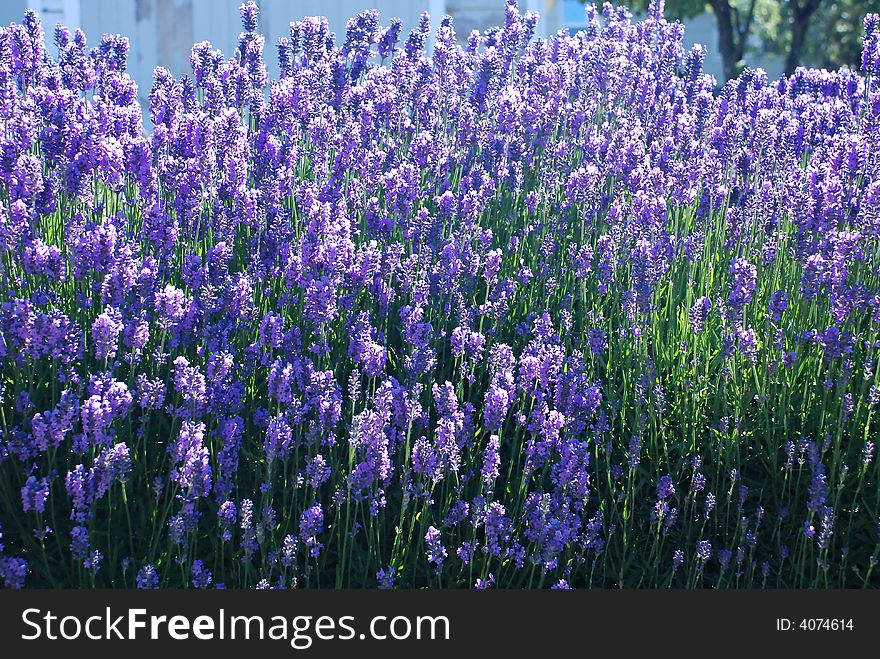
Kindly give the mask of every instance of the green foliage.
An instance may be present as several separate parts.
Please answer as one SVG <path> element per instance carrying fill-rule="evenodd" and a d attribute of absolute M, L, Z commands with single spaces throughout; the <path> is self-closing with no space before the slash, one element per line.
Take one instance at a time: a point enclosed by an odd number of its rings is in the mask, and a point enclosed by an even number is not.
<path fill-rule="evenodd" d="M 880 12 L 880 0 L 823 0 L 811 21 L 807 40 L 801 59 L 801 65 L 836 69 L 842 66 L 858 68 L 861 54 L 861 38 L 864 18 L 867 13 Z M 753 21 L 745 50 L 745 64 L 762 57 L 773 57 L 784 58 L 791 47 L 791 34 L 789 0 L 755 0 Z M 666 0 L 666 18 L 672 20 L 687 20 L 713 10 L 705 0 Z M 734 12 L 744 15 L 748 10 L 751 0 L 729 0 Z M 632 0 L 627 3 L 635 13 L 645 13 L 651 0 Z"/>
<path fill-rule="evenodd" d="M 880 13 L 880 0 L 824 0 L 811 24 L 802 64 L 834 69 L 844 66 L 858 68 L 860 63 L 862 44 L 863 21 L 866 13 Z"/>
<path fill-rule="evenodd" d="M 775 57 L 784 58 L 790 45 L 790 34 L 788 24 L 789 19 L 785 2 L 778 0 L 759 0 L 755 6 L 755 18 L 752 26 L 753 34 L 748 45 L 746 57 Z"/>

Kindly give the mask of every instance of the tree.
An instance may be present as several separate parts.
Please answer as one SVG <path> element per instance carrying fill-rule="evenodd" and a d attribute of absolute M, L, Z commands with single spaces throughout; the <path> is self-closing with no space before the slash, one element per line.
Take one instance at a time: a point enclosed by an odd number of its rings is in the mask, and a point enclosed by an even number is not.
<path fill-rule="evenodd" d="M 880 0 L 824 0 L 811 21 L 801 56 L 801 63 L 835 70 L 844 65 L 858 70 L 860 64 L 862 47 L 863 23 L 865 15 L 869 13 L 880 13 Z"/>
<path fill-rule="evenodd" d="M 744 58 L 755 15 L 756 0 L 749 0 L 744 8 L 728 0 L 707 0 L 715 15 L 718 27 L 719 47 L 722 57 L 725 78 L 729 80 L 737 75 L 743 66 Z"/>
<path fill-rule="evenodd" d="M 785 64 L 785 71 L 789 76 L 799 65 L 816 66 L 832 69 L 847 66 L 858 69 L 860 63 L 863 20 L 867 13 L 880 13 L 880 0 L 666 0 L 666 14 L 669 19 L 692 19 L 710 9 L 715 14 L 725 79 L 735 78 L 745 65 L 749 55 L 757 52 L 782 58 Z M 651 0 L 614 0 L 614 4 L 628 4 L 634 12 L 645 13 Z"/>
<path fill-rule="evenodd" d="M 719 48 L 722 58 L 725 79 L 735 78 L 744 66 L 744 58 L 754 23 L 756 8 L 759 2 L 769 0 L 666 0 L 666 13 L 668 18 L 682 20 L 693 18 L 704 13 L 708 4 L 716 17 L 719 41 Z M 634 11 L 646 11 L 651 0 L 632 0 L 628 3 Z"/>
<path fill-rule="evenodd" d="M 812 17 L 824 0 L 784 0 L 788 7 L 791 33 L 791 39 L 785 63 L 785 75 L 791 75 L 800 63 L 805 42 Z"/>

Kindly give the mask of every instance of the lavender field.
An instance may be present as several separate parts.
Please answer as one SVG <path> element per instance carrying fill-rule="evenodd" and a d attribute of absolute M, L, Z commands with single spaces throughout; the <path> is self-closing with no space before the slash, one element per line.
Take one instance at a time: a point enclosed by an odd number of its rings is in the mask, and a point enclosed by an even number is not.
<path fill-rule="evenodd" d="M 682 49 L 682 25 L 665 21 L 660 0 L 640 23 L 623 9 L 588 7 L 589 29 L 574 36 L 533 39 L 537 18 L 508 0 L 506 23 L 457 45 L 452 20 L 423 21 L 409 36 L 371 11 L 351 18 L 345 35 L 332 35 L 324 18 L 297 19 L 277 46 L 264 44 L 255 3 L 242 5 L 240 47 L 224 55 L 205 41 L 192 47 L 192 75 L 179 80 L 156 68 L 147 123 L 126 70 L 127 39 L 41 26 L 34 13 L 0 31 L 0 424 L 0 582 L 7 587 L 267 588 L 872 587 L 880 586 L 880 483 L 874 448 L 880 420 L 880 20 L 867 16 L 861 72 L 806 70 L 776 82 L 751 69 L 721 87 L 702 71 L 703 48 Z M 264 58 L 278 57 L 281 79 L 268 81 Z"/>

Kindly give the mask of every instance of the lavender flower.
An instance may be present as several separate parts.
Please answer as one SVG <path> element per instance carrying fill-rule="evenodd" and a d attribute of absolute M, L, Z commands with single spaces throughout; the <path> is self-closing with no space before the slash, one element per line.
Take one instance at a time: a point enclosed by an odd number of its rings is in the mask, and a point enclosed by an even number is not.
<path fill-rule="evenodd" d="M 731 287 L 731 291 L 728 297 L 728 303 L 734 308 L 740 308 L 750 302 L 757 285 L 757 271 L 756 267 L 745 259 L 741 258 L 736 258 L 731 263 L 729 271 L 733 278 Z"/>
<path fill-rule="evenodd" d="M 49 495 L 49 486 L 46 478 L 42 478 L 38 480 L 35 476 L 30 476 L 21 491 L 22 507 L 23 511 L 27 512 L 32 510 L 41 513 L 45 511 L 45 505 Z"/>
<path fill-rule="evenodd" d="M 689 320 L 691 331 L 695 334 L 699 334 L 703 331 L 708 314 L 711 308 L 711 302 L 708 297 L 703 296 L 696 301 L 689 311 Z"/>
<path fill-rule="evenodd" d="M 24 588 L 28 571 L 26 562 L 23 558 L 9 557 L 4 557 L 0 559 L 0 579 L 2 579 L 4 587 L 10 589 L 20 589 Z"/>
<path fill-rule="evenodd" d="M 697 554 L 701 561 L 706 562 L 711 558 L 713 552 L 711 543 L 707 540 L 701 540 L 697 542 Z"/>
<path fill-rule="evenodd" d="M 673 558 L 673 572 L 675 572 L 683 563 L 685 559 L 684 554 L 682 550 L 679 549 L 674 551 Z"/>
<path fill-rule="evenodd" d="M 671 584 L 695 541 L 696 577 L 744 586 L 813 583 L 863 586 L 880 559 L 865 535 L 880 515 L 865 492 L 877 479 L 873 427 L 880 391 L 876 381 L 880 300 L 876 238 L 880 231 L 880 99 L 873 81 L 880 73 L 880 17 L 865 18 L 861 71 L 800 69 L 777 81 L 752 68 L 717 87 L 702 47 L 687 48 L 682 25 L 664 19 L 662 2 L 651 2 L 641 21 L 621 6 L 587 7 L 582 31 L 539 38 L 539 16 L 505 0 L 503 25 L 459 35 L 450 16 L 433 26 L 425 13 L 409 36 L 370 9 L 350 19 L 338 39 L 325 17 L 295 19 L 276 43 L 279 78 L 270 82 L 257 2 L 240 6 L 241 32 L 233 53 L 201 41 L 188 52 L 192 73 L 179 79 L 161 66 L 154 71 L 145 126 L 138 87 L 128 73 L 129 39 L 56 27 L 51 54 L 36 12 L 0 30 L 0 241 L 4 281 L 0 303 L 0 467 L 15 496 L 0 505 L 5 530 L 0 576 L 9 587 L 52 585 L 46 566 L 71 564 L 73 577 L 102 588 L 127 581 L 133 561 L 151 560 L 133 577 L 137 587 L 173 587 L 220 588 L 208 567 L 257 588 L 309 587 L 375 578 L 380 587 L 443 585 L 489 588 L 540 580 L 549 588 Z M 640 560 L 619 571 L 621 537 L 631 550 L 650 545 L 671 553 L 672 575 Z M 123 539 L 112 526 L 153 520 Z M 412 565 L 423 541 L 428 571 Z"/>
<path fill-rule="evenodd" d="M 320 504 L 316 504 L 303 512 L 300 518 L 300 538 L 309 550 L 310 555 L 314 558 L 318 557 L 324 545 L 317 540 L 317 536 L 323 533 L 324 515 Z"/>
<path fill-rule="evenodd" d="M 663 500 L 675 495 L 675 488 L 672 479 L 669 475 L 664 475 L 660 480 L 657 486 L 657 496 L 658 500 Z"/>
<path fill-rule="evenodd" d="M 499 454 L 500 442 L 499 435 L 492 434 L 489 439 L 484 455 L 483 464 L 481 471 L 482 478 L 485 484 L 491 486 L 495 480 L 499 476 L 500 458 Z"/>
<path fill-rule="evenodd" d="M 426 545 L 427 559 L 429 563 L 432 563 L 439 569 L 447 557 L 447 552 L 441 542 L 441 534 L 439 530 L 431 525 L 426 532 L 424 540 Z"/>
<path fill-rule="evenodd" d="M 159 579 L 157 571 L 152 565 L 149 564 L 142 567 L 137 573 L 136 582 L 137 588 L 145 590 L 156 589 L 159 587 Z"/>
<path fill-rule="evenodd" d="M 192 565 L 191 570 L 192 586 L 197 589 L 207 589 L 213 581 L 213 578 L 211 572 L 205 568 L 201 560 L 195 560 Z"/>

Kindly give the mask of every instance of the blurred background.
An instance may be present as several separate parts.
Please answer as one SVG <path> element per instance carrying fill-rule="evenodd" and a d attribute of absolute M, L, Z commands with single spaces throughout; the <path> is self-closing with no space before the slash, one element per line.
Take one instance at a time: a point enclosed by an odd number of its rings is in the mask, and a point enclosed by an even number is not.
<path fill-rule="evenodd" d="M 735 76 L 745 67 L 764 68 L 772 79 L 792 71 L 799 65 L 835 68 L 842 66 L 858 67 L 861 49 L 862 20 L 867 12 L 880 12 L 880 0 L 666 0 L 666 18 L 684 21 L 686 46 L 701 43 L 708 49 L 704 68 L 720 82 Z M 147 99 L 155 66 L 163 66 L 179 77 L 190 72 L 189 56 L 192 44 L 206 39 L 228 55 L 235 49 L 241 29 L 238 8 L 242 0 L 0 0 L 0 25 L 20 20 L 27 8 L 41 13 L 48 41 L 55 23 L 82 28 L 94 45 L 103 33 L 117 33 L 130 37 L 129 72 L 138 83 L 142 104 Z M 325 15 L 336 35 L 344 35 L 347 19 L 366 9 L 379 9 L 383 25 L 395 16 L 402 20 L 404 37 L 415 26 L 422 11 L 429 11 L 435 26 L 444 14 L 452 15 L 458 38 L 464 42 L 472 29 L 482 30 L 504 22 L 504 0 L 256 0 L 261 9 L 260 28 L 267 41 L 266 61 L 272 76 L 278 75 L 274 44 L 278 37 L 287 35 L 289 22 L 311 15 Z M 538 36 L 548 36 L 562 29 L 573 34 L 587 25 L 584 0 L 520 0 L 520 9 L 540 12 Z M 651 0 L 631 0 L 625 3 L 638 15 L 644 13 Z"/>

